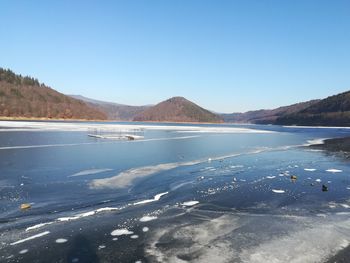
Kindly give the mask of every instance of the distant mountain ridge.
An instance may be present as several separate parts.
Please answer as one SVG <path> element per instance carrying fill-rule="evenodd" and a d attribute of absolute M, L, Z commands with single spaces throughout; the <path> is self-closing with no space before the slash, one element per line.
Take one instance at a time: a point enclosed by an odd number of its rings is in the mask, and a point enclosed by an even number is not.
<path fill-rule="evenodd" d="M 265 124 L 274 124 L 278 118 L 287 115 L 295 113 L 305 109 L 313 105 L 320 100 L 312 100 L 310 101 L 293 104 L 288 106 L 284 106 L 274 109 L 269 110 L 263 109 L 262 110 L 250 111 L 243 113 L 221 114 L 221 115 L 225 122 L 238 123 L 242 123 Z"/>
<path fill-rule="evenodd" d="M 96 109 L 90 107 L 83 102 L 72 98 L 56 91 L 35 79 L 31 77 L 18 75 L 11 71 L 11 70 L 0 68 L 0 117 L 25 118 L 37 118 L 70 119 L 78 119 L 101 120 L 106 119 L 106 115 L 102 112 Z"/>
<path fill-rule="evenodd" d="M 106 114 L 108 120 L 125 121 L 132 121 L 134 117 L 150 107 L 152 107 L 148 105 L 144 106 L 133 106 L 116 103 L 112 102 L 108 102 L 97 100 L 96 100 L 79 95 L 67 95 L 69 96 L 76 99 L 83 101 L 91 107 L 103 112 Z"/>
<path fill-rule="evenodd" d="M 221 117 L 209 111 L 186 99 L 182 97 L 173 97 L 145 110 L 139 114 L 134 117 L 133 121 L 142 121 L 177 122 L 196 122 L 219 123 L 224 121 L 221 118 Z"/>
<path fill-rule="evenodd" d="M 285 115 L 278 118 L 275 123 L 281 125 L 286 125 L 327 126 L 350 126 L 350 90 L 336 95 L 331 96 L 319 101 L 308 107 L 304 109 L 297 112 Z"/>

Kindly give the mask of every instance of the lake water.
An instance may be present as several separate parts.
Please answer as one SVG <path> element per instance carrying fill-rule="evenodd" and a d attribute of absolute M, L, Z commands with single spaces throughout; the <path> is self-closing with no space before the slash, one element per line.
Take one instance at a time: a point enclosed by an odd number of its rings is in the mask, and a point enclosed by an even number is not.
<path fill-rule="evenodd" d="M 0 262 L 326 262 L 350 245 L 350 163 L 339 155 L 305 147 L 317 139 L 350 136 L 350 129 L 320 128 L 306 128 L 248 125 L 209 125 L 149 124 L 139 123 L 135 126 L 125 123 L 0 122 Z M 130 134 L 142 135 L 142 139 L 131 141 L 89 137 L 88 133 L 101 134 Z M 31 209 L 21 210 L 20 205 L 31 204 Z M 328 191 L 322 191 L 322 185 L 328 186 Z M 291 180 L 291 176 L 296 176 L 296 180 Z"/>

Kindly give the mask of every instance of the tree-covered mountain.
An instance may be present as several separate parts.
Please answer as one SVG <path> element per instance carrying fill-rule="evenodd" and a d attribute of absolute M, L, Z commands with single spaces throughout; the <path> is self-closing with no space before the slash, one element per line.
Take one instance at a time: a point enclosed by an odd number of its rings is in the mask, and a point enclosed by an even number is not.
<path fill-rule="evenodd" d="M 225 122 L 234 123 L 243 123 L 266 124 L 274 124 L 279 117 L 295 113 L 307 108 L 314 104 L 320 100 L 312 100 L 307 102 L 297 103 L 292 105 L 280 107 L 275 109 L 270 110 L 262 109 L 263 110 L 250 111 L 243 113 L 221 114 L 221 115 Z"/>
<path fill-rule="evenodd" d="M 173 97 L 154 106 L 147 109 L 133 118 L 134 121 L 150 121 L 173 122 L 199 122 L 218 123 L 222 122 L 221 117 L 209 111 L 182 97 Z"/>
<path fill-rule="evenodd" d="M 65 119 L 107 119 L 106 115 L 102 112 L 85 104 L 84 102 L 77 100 L 58 92 L 40 82 L 36 79 L 31 77 L 18 75 L 8 69 L 0 68 L 0 117 L 21 118 L 42 118 Z"/>
<path fill-rule="evenodd" d="M 133 106 L 121 104 L 110 102 L 101 101 L 92 99 L 79 95 L 69 95 L 69 96 L 79 100 L 83 101 L 90 106 L 100 111 L 104 112 L 109 120 L 128 121 L 132 121 L 134 117 L 150 107 L 151 106 Z"/>
<path fill-rule="evenodd" d="M 294 113 L 285 115 L 280 117 L 276 120 L 276 124 L 285 125 L 327 126 L 350 126 L 350 90 L 321 100 L 314 104 L 304 109 Z"/>

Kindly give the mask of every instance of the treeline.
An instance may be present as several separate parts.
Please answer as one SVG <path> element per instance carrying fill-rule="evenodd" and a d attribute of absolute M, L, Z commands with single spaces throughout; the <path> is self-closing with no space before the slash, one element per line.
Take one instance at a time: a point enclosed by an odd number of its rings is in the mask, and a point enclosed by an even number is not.
<path fill-rule="evenodd" d="M 36 86 L 44 86 L 44 84 L 41 84 L 38 80 L 38 79 L 27 76 L 23 76 L 19 74 L 15 74 L 14 72 L 9 69 L 0 68 L 0 81 L 4 81 L 9 83 L 12 84 L 17 85 Z"/>
<path fill-rule="evenodd" d="M 6 69 L 0 68 L 0 117 L 14 117 L 37 118 L 60 119 L 106 119 L 107 117 L 105 113 L 97 109 L 95 109 L 87 105 L 83 102 L 72 98 L 56 91 L 48 87 L 34 78 L 28 76 L 24 77 L 16 74 L 10 70 Z"/>
<path fill-rule="evenodd" d="M 350 91 L 331 96 L 316 103 L 305 109 L 295 113 L 279 117 L 276 121 L 276 124 L 285 125 L 325 126 L 350 126 Z"/>

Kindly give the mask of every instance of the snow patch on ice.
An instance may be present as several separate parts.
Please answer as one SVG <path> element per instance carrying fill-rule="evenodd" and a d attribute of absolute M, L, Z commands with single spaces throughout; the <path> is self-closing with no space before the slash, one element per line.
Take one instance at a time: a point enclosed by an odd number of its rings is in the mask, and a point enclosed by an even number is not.
<path fill-rule="evenodd" d="M 305 172 L 306 171 L 312 172 L 317 170 L 316 169 L 312 168 L 304 168 Z"/>
<path fill-rule="evenodd" d="M 272 192 L 277 193 L 281 194 L 279 193 L 285 193 L 285 190 L 277 189 L 272 189 Z"/>
<path fill-rule="evenodd" d="M 94 169 L 84 170 L 74 174 L 73 174 L 68 177 L 73 177 L 80 176 L 96 174 L 105 172 L 109 171 L 113 171 L 113 169 L 105 168 L 103 169 Z"/>
<path fill-rule="evenodd" d="M 129 229 L 115 229 L 117 230 L 113 230 L 111 233 L 112 236 L 118 236 L 127 235 L 131 235 L 135 232 L 131 231 L 127 230 Z"/>
<path fill-rule="evenodd" d="M 199 201 L 185 201 L 187 202 L 183 202 L 181 205 L 188 207 L 193 206 L 199 203 Z"/>
<path fill-rule="evenodd" d="M 68 240 L 64 238 L 58 238 L 58 240 L 57 238 L 55 242 L 59 244 L 66 243 Z"/>
<path fill-rule="evenodd" d="M 333 169 L 328 169 L 325 171 L 332 173 L 338 173 L 342 172 L 342 170 L 336 169 L 331 168 Z"/>
<path fill-rule="evenodd" d="M 26 231 L 29 231 L 37 229 L 43 227 L 43 226 L 52 224 L 54 222 L 48 222 L 46 223 L 42 223 L 26 228 L 25 232 Z"/>
<path fill-rule="evenodd" d="M 161 197 L 168 194 L 168 192 L 163 192 L 165 193 L 162 193 L 155 195 L 153 199 L 149 199 L 137 202 L 136 202 L 132 205 L 136 205 L 149 203 L 157 201 L 159 201 Z"/>
<path fill-rule="evenodd" d="M 50 233 L 49 231 L 45 231 L 45 232 L 40 233 L 29 237 L 27 238 L 22 239 L 12 243 L 9 244 L 11 245 L 15 245 L 26 242 L 27 241 L 35 239 L 49 234 Z"/>
<path fill-rule="evenodd" d="M 145 215 L 147 216 L 143 216 L 142 219 L 141 217 L 139 221 L 142 222 L 147 222 L 157 219 L 157 216 L 153 216 Z"/>

